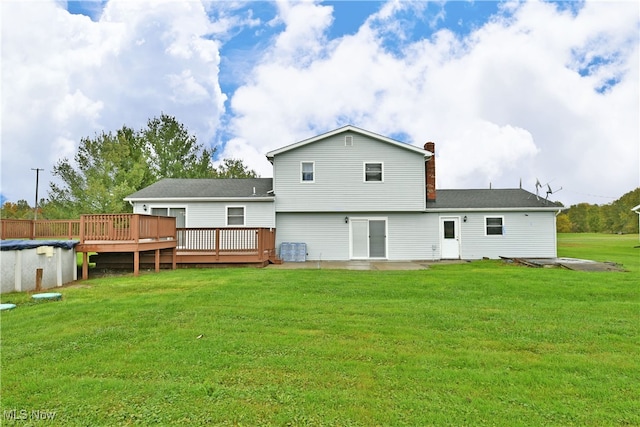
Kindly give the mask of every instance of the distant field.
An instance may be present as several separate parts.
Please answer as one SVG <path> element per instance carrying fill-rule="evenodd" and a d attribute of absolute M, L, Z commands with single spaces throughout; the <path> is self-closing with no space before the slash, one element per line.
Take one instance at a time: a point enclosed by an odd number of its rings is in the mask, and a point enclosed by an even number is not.
<path fill-rule="evenodd" d="M 609 234 L 573 233 L 561 234 L 558 235 L 558 255 L 589 259 L 600 261 L 610 261 L 617 262 L 624 265 L 629 269 L 633 271 L 640 272 L 640 241 L 637 234 L 619 235 Z"/>
<path fill-rule="evenodd" d="M 424 271 L 384 271 L 233 269 L 192 269 L 90 280 L 62 289 L 63 301 L 33 304 L 28 294 L 5 294 L 3 301 L 19 304 L 16 309 L 2 312 L 1 397 L 2 425 L 110 426 L 115 425 L 291 425 L 295 426 L 552 425 L 611 426 L 640 425 L 640 358 L 638 352 L 640 313 L 640 250 L 637 236 L 567 234 L 559 236 L 559 255 L 622 263 L 629 273 L 588 273 L 557 269 L 532 269 L 492 261 L 436 266 Z"/>

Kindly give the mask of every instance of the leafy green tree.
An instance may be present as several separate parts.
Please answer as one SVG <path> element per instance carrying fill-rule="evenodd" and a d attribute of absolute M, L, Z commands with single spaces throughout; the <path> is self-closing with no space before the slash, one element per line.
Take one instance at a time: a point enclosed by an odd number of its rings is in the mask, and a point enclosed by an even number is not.
<path fill-rule="evenodd" d="M 255 178 L 259 176 L 254 170 L 250 169 L 239 159 L 223 159 L 223 163 L 216 168 L 214 173 L 214 177 L 219 178 Z"/>
<path fill-rule="evenodd" d="M 145 127 L 138 131 L 125 126 L 115 132 L 101 133 L 92 138 L 87 137 L 82 139 L 77 153 L 72 162 L 65 158 L 59 161 L 53 168 L 53 175 L 59 178 L 60 183 L 50 183 L 49 201 L 43 201 L 41 206 L 46 218 L 75 218 L 84 213 L 112 213 L 131 212 L 131 207 L 123 198 L 163 178 L 224 178 L 257 177 L 256 172 L 246 167 L 240 159 L 225 159 L 217 169 L 212 166 L 212 159 L 216 149 L 205 149 L 176 118 L 163 113 L 158 117 L 149 119 Z"/>
<path fill-rule="evenodd" d="M 631 211 L 632 208 L 640 204 L 640 187 L 625 194 L 619 199 L 612 203 L 611 221 L 612 225 L 611 229 L 608 231 L 615 233 L 638 233 L 638 216 L 635 212 Z"/>
<path fill-rule="evenodd" d="M 602 232 L 602 223 L 604 222 L 602 218 L 602 211 L 600 207 L 596 205 L 589 205 L 587 212 L 587 218 L 588 230 L 591 232 Z"/>
<path fill-rule="evenodd" d="M 627 193 L 612 203 L 600 206 L 583 203 L 571 206 L 569 209 L 559 216 L 566 214 L 569 220 L 572 232 L 593 232 L 616 233 L 637 233 L 638 219 L 636 214 L 631 209 L 640 203 L 640 188 L 637 188 Z"/>
<path fill-rule="evenodd" d="M 576 232 L 580 233 L 589 231 L 588 220 L 588 213 L 590 204 L 586 203 L 581 203 L 576 205 L 571 206 L 567 213 L 568 216 L 572 225 L 572 232 Z"/>
<path fill-rule="evenodd" d="M 198 144 L 195 136 L 190 134 L 183 124 L 179 123 L 176 118 L 162 113 L 160 117 L 149 119 L 147 123 L 147 127 L 140 132 L 140 137 L 151 173 L 154 177 L 154 181 L 163 178 L 207 178 L 215 175 L 211 162 L 216 149 L 207 149 Z"/>
<path fill-rule="evenodd" d="M 164 177 L 210 177 L 215 173 L 210 161 L 213 151 L 202 148 L 180 123 L 173 117 L 163 114 L 159 117 L 148 120 L 146 128 L 136 131 L 126 126 L 114 133 L 101 133 L 92 138 L 83 138 L 73 164 L 65 157 L 54 166 L 53 175 L 59 177 L 63 184 L 51 183 L 48 202 L 44 209 L 53 217 L 73 218 L 85 213 L 113 213 L 130 212 L 131 207 L 122 199 L 128 195 L 143 188 Z"/>
<path fill-rule="evenodd" d="M 556 229 L 558 233 L 567 233 L 571 232 L 572 228 L 572 224 L 570 220 L 568 215 L 565 213 L 560 213 L 556 218 Z"/>
<path fill-rule="evenodd" d="M 129 211 L 130 207 L 122 199 L 127 195 L 153 182 L 154 177 L 149 173 L 142 145 L 135 131 L 125 126 L 114 134 L 110 132 L 98 134 L 93 138 L 82 138 L 78 152 L 74 158 L 76 167 L 66 158 L 59 161 L 53 168 L 53 174 L 63 182 L 62 186 L 52 181 L 49 191 L 49 201 L 43 209 L 57 217 L 75 218 L 84 213 L 116 213 Z"/>
<path fill-rule="evenodd" d="M 0 217 L 4 219 L 33 219 L 34 214 L 33 209 L 26 200 L 19 200 L 15 203 L 13 203 L 8 201 L 4 203 L 0 209 Z"/>

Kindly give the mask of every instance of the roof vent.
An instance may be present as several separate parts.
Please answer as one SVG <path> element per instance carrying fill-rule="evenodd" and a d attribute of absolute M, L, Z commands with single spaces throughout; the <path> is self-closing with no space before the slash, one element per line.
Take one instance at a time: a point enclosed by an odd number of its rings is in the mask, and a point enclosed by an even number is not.
<path fill-rule="evenodd" d="M 353 146 L 353 136 L 351 135 L 345 135 L 345 139 L 344 137 L 345 142 L 345 146 Z"/>

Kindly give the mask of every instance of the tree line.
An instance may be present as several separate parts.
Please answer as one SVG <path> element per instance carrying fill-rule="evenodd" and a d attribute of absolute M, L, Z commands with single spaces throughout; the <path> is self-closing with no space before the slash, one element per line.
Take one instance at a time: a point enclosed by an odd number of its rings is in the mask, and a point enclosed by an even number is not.
<path fill-rule="evenodd" d="M 138 130 L 125 126 L 114 132 L 102 132 L 92 137 L 82 138 L 72 163 L 67 157 L 60 160 L 53 166 L 52 175 L 60 181 L 50 183 L 47 196 L 38 201 L 38 219 L 74 219 L 83 214 L 114 213 L 131 213 L 131 206 L 123 198 L 164 178 L 250 178 L 259 176 L 239 159 L 224 159 L 219 167 L 214 167 L 212 162 L 216 149 L 209 149 L 198 143 L 196 138 L 174 117 L 163 113 L 158 117 L 150 118 L 144 127 Z M 4 202 L 0 213 L 2 218 L 34 219 L 34 210 L 24 199 L 17 202 Z"/>
<path fill-rule="evenodd" d="M 617 200 L 612 203 L 604 205 L 595 205 L 584 203 L 573 205 L 557 216 L 557 232 L 568 232 L 581 233 L 585 232 L 600 233 L 621 233 L 625 234 L 638 233 L 638 215 L 630 209 L 640 204 L 640 187 L 625 194 Z"/>

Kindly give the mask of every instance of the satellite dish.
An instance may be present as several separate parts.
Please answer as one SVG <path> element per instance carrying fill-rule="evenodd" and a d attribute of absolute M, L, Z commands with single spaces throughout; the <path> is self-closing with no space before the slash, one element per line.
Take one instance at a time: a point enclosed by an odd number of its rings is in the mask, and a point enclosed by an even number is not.
<path fill-rule="evenodd" d="M 547 187 L 546 198 L 544 199 L 548 200 L 550 194 L 553 194 L 563 189 L 562 188 L 562 187 L 556 190 L 552 190 L 549 183 L 548 182 Z"/>
<path fill-rule="evenodd" d="M 536 178 L 536 184 L 535 182 L 536 192 L 536 200 L 540 200 L 539 190 L 546 185 L 546 187 L 547 187 L 545 200 L 548 200 L 549 196 L 550 195 L 562 190 L 562 187 L 556 190 L 553 190 L 550 185 L 550 182 L 544 185 L 540 183 L 540 179 Z"/>

